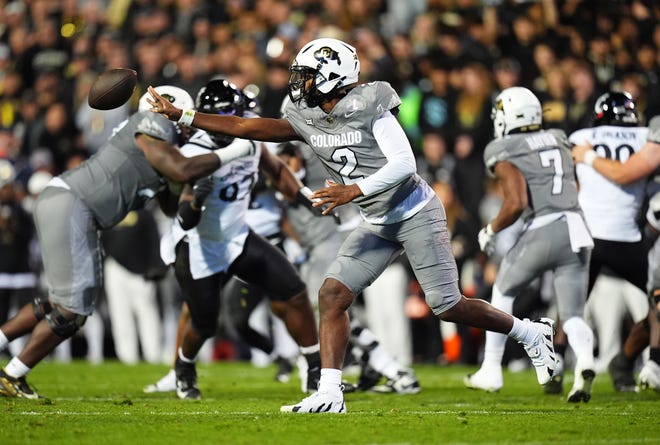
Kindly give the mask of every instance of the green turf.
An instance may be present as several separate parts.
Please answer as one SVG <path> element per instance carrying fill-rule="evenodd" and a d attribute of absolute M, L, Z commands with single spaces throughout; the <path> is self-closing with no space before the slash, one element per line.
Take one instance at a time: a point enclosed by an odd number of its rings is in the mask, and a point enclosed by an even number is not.
<path fill-rule="evenodd" d="M 179 401 L 171 394 L 143 394 L 141 388 L 164 375 L 167 367 L 151 365 L 127 366 L 114 362 L 94 366 L 83 362 L 64 364 L 45 362 L 33 371 L 28 381 L 48 399 L 36 401 L 0 398 L 0 444 L 181 444 L 311 444 L 450 444 L 471 443 L 660 444 L 660 394 L 650 391 L 633 394 L 616 394 L 607 375 L 597 376 L 593 398 L 588 404 L 568 404 L 563 397 L 543 395 L 532 371 L 505 375 L 505 387 L 500 393 L 490 394 L 464 389 L 461 377 L 475 368 L 423 366 L 415 367 L 423 388 L 420 394 L 411 396 L 353 393 L 346 396 L 348 415 L 296 415 L 279 413 L 280 404 L 297 402 L 302 396 L 297 379 L 285 385 L 274 381 L 274 368 L 257 369 L 246 363 L 222 363 L 199 366 L 200 387 L 204 397 L 201 401 Z"/>

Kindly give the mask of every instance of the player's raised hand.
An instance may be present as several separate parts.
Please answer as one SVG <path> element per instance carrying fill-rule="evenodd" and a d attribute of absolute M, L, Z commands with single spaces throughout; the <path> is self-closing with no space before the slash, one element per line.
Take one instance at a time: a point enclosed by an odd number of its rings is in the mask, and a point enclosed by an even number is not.
<path fill-rule="evenodd" d="M 146 100 L 152 107 L 150 111 L 161 114 L 170 120 L 174 121 L 178 121 L 182 114 L 182 110 L 176 107 L 168 100 L 156 92 L 152 86 L 148 86 L 148 91 L 152 98 L 147 97 Z"/>

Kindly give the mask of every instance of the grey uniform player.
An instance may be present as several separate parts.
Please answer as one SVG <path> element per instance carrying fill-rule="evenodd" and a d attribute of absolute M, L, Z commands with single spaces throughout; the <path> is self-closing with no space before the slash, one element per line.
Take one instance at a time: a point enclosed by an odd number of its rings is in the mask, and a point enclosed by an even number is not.
<path fill-rule="evenodd" d="M 309 295 L 316 295 L 321 287 L 326 272 L 336 257 L 340 246 L 351 230 L 359 224 L 360 219 L 356 205 L 348 204 L 337 209 L 337 219 L 320 218 L 303 206 L 289 203 L 285 205 L 287 219 L 299 240 L 301 246 L 307 250 L 306 260 L 301 266 L 301 275 L 307 284 Z M 351 316 L 351 342 L 361 361 L 361 371 L 357 389 L 381 392 L 395 392 L 401 394 L 417 394 L 421 388 L 413 370 L 399 363 L 379 341 L 375 334 L 356 317 Z M 312 189 L 322 188 L 327 172 L 308 145 L 299 143 L 286 143 L 278 147 L 279 156 L 286 162 L 304 184 Z M 377 385 L 382 375 L 387 379 L 383 385 Z M 395 325 L 395 320 L 389 320 Z"/>
<path fill-rule="evenodd" d="M 574 385 L 568 396 L 570 402 L 589 401 L 594 377 L 593 333 L 582 317 L 586 296 L 590 252 L 593 243 L 578 203 L 577 189 L 567 137 L 562 130 L 541 130 L 541 104 L 530 90 L 520 87 L 512 87 L 502 91 L 495 99 L 492 113 L 496 139 L 488 144 L 483 155 L 486 166 L 503 184 L 504 201 L 498 214 L 479 234 L 481 249 L 487 252 L 492 248 L 496 233 L 511 225 L 520 217 L 524 218 L 525 224 L 515 244 L 504 257 L 494 284 L 491 303 L 495 306 L 508 312 L 512 310 L 514 297 L 527 285 L 546 271 L 552 270 L 559 315 L 570 343 L 577 357 Z M 503 385 L 501 362 L 506 338 L 501 334 L 487 332 L 483 364 L 477 372 L 465 378 L 465 385 L 471 388 L 497 392 Z"/>
<path fill-rule="evenodd" d="M 142 110 L 131 116 L 96 154 L 76 168 L 54 178 L 40 195 L 34 213 L 49 292 L 48 299 L 36 299 L 34 305 L 27 305 L 13 318 L 0 327 L 0 349 L 13 339 L 31 332 L 31 338 L 18 356 L 13 358 L 0 373 L 0 394 L 9 397 L 39 398 L 25 381 L 25 375 L 60 343 L 74 334 L 93 311 L 95 300 L 102 287 L 102 254 L 99 244 L 99 230 L 111 228 L 123 219 L 129 211 L 140 208 L 149 199 L 158 197 L 161 204 L 176 203 L 176 198 L 170 192 L 169 182 L 187 182 L 210 173 L 226 161 L 217 152 L 193 158 L 183 158 L 175 145 L 178 139 L 176 126 L 161 116 Z M 186 106 L 193 104 L 192 99 L 185 91 L 175 87 L 162 86 L 158 89 L 171 101 Z"/>
<path fill-rule="evenodd" d="M 572 151 L 574 162 L 579 163 L 585 163 L 609 180 L 621 185 L 633 183 L 638 180 L 656 173 L 660 167 L 660 116 L 656 116 L 649 121 L 646 141 L 640 150 L 631 155 L 625 163 L 599 156 L 592 145 L 588 142 L 575 146 Z M 651 302 L 647 319 L 650 333 L 648 337 L 644 334 L 645 329 L 642 323 L 640 329 L 633 328 L 627 338 L 622 352 L 611 361 L 609 368 L 613 377 L 627 375 L 627 380 L 634 378 L 633 373 L 636 359 L 650 342 L 649 359 L 640 373 L 638 379 L 641 387 L 655 387 L 653 381 L 660 385 L 660 311 L 657 306 L 660 299 L 660 290 L 655 283 L 651 281 L 648 288 Z M 656 270 L 649 270 L 649 278 L 653 278 Z M 650 257 L 649 262 L 650 267 L 656 262 Z"/>
<path fill-rule="evenodd" d="M 360 66 L 355 48 L 337 39 L 322 38 L 308 42 L 298 53 L 290 68 L 289 91 L 291 102 L 285 109 L 283 119 L 243 119 L 233 116 L 220 116 L 179 109 L 152 91 L 152 111 L 196 127 L 237 137 L 278 142 L 290 140 L 302 140 L 308 144 L 323 163 L 332 180 L 326 181 L 328 186 L 314 191 L 309 196 L 327 215 L 343 204 L 354 202 L 359 205 L 363 221 L 345 240 L 319 291 L 321 357 L 322 367 L 318 391 L 296 404 L 281 407 L 282 412 L 309 413 L 346 413 L 346 407 L 341 389 L 343 362 L 350 334 L 348 310 L 356 295 L 374 280 L 404 248 L 414 272 L 425 293 L 427 302 L 437 316 L 443 319 L 508 334 L 524 344 L 536 367 L 538 382 L 543 384 L 550 380 L 555 368 L 552 321 L 548 319 L 537 322 L 523 321 L 496 309 L 484 301 L 462 297 L 458 285 L 458 275 L 448 236 L 444 208 L 429 186 L 416 173 L 415 159 L 409 142 L 395 116 L 400 99 L 388 83 L 376 82 L 357 85 Z"/>

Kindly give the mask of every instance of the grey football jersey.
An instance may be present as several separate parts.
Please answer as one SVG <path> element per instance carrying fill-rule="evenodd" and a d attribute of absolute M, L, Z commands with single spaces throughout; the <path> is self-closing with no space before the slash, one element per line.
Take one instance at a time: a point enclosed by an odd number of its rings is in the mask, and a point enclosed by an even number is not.
<path fill-rule="evenodd" d="M 490 142 L 485 149 L 484 158 L 487 168 L 492 172 L 497 162 L 504 161 L 510 162 L 518 168 L 524 176 L 528 185 L 529 207 L 526 214 L 526 218 L 562 211 L 576 211 L 581 212 L 578 202 L 577 186 L 573 168 L 573 164 L 566 135 L 563 130 L 551 130 L 509 135 Z"/>
<path fill-rule="evenodd" d="M 296 104 L 288 102 L 283 111 L 283 115 L 302 139 L 308 144 L 319 158 L 334 181 L 341 184 L 352 184 L 375 173 L 387 163 L 387 159 L 379 147 L 372 130 L 375 121 L 384 113 L 400 105 L 401 101 L 397 94 L 387 82 L 372 82 L 356 86 L 339 101 L 331 113 L 325 113 L 320 107 L 308 108 L 303 100 Z M 416 174 L 385 190 L 370 196 L 362 196 L 353 201 L 359 206 L 367 217 L 380 217 L 407 197 L 419 183 L 420 179 Z"/>
<path fill-rule="evenodd" d="M 650 121 L 648 125 L 648 129 L 647 140 L 651 142 L 658 143 L 660 144 L 660 116 L 654 116 Z"/>
<path fill-rule="evenodd" d="M 134 113 L 95 155 L 77 167 L 62 174 L 61 178 L 70 188 L 90 209 L 101 228 L 106 229 L 112 227 L 121 221 L 129 211 L 142 207 L 147 200 L 154 197 L 166 184 L 165 179 L 151 166 L 142 152 L 135 142 L 135 135 L 141 133 L 175 144 L 176 132 L 173 124 L 161 115 L 148 111 Z"/>

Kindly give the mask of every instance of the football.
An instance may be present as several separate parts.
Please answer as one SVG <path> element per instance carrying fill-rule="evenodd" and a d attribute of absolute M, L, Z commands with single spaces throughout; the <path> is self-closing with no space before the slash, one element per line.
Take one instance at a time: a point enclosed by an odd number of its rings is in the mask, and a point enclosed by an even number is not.
<path fill-rule="evenodd" d="M 116 68 L 104 72 L 93 83 L 88 96 L 88 102 L 91 108 L 102 110 L 108 110 L 116 108 L 124 104 L 131 96 L 137 83 L 137 72 L 131 69 L 125 68 Z"/>

